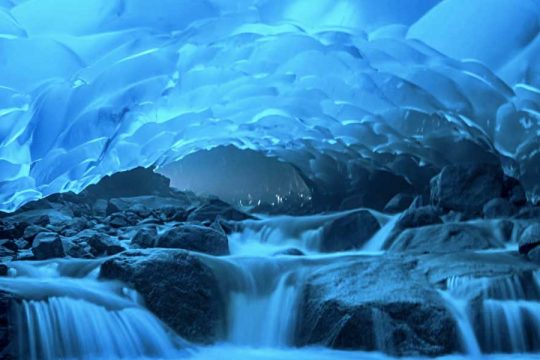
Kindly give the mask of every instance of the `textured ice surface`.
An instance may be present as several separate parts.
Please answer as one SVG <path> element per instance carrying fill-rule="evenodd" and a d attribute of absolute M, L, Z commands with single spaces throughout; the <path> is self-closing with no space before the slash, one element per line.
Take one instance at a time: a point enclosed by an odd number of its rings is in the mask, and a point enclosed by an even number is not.
<path fill-rule="evenodd" d="M 367 1 L 339 0 L 300 1 L 230 0 L 159 0 L 0 0 L 0 210 L 11 210 L 32 199 L 58 191 L 77 190 L 107 174 L 141 165 L 166 164 L 195 151 L 227 144 L 257 150 L 292 163 L 321 189 L 355 187 L 362 169 L 386 169 L 411 181 L 421 171 L 453 162 L 494 161 L 502 157 L 508 171 L 521 177 L 529 189 L 540 178 L 538 141 L 540 100 L 539 53 L 540 3 L 530 0 Z"/>

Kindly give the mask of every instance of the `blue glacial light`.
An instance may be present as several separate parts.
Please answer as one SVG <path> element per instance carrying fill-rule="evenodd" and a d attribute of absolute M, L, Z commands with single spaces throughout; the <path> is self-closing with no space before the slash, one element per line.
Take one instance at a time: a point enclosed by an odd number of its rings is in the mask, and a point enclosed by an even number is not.
<path fill-rule="evenodd" d="M 538 68 L 540 7 L 535 1 L 491 0 L 399 1 L 366 1 L 162 0 L 154 2 L 139 0 L 0 0 L 0 210 L 13 210 L 25 202 L 59 191 L 76 191 L 110 173 L 142 165 L 164 165 L 199 150 L 228 145 L 260 151 L 290 163 L 321 188 L 354 187 L 358 176 L 356 169 L 384 169 L 407 179 L 427 167 L 438 167 L 450 163 L 502 158 L 507 170 L 520 176 L 530 192 L 538 178 L 538 142 L 540 97 Z"/>

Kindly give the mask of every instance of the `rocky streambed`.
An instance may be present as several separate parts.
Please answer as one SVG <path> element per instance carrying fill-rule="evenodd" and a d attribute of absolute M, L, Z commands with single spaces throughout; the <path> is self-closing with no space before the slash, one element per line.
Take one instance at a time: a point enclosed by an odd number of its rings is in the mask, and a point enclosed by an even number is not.
<path fill-rule="evenodd" d="M 339 209 L 325 214 L 287 215 L 267 215 L 244 212 L 218 199 L 170 189 L 168 179 L 142 167 L 107 177 L 78 194 L 56 194 L 29 204 L 0 218 L 0 355 L 5 358 L 215 358 L 221 353 L 236 358 L 356 358 L 462 356 L 521 354 L 533 358 L 540 350 L 540 209 L 527 201 L 518 180 L 507 177 L 497 165 L 448 166 L 433 178 L 426 195 L 397 194 L 383 210 L 363 209 Z"/>

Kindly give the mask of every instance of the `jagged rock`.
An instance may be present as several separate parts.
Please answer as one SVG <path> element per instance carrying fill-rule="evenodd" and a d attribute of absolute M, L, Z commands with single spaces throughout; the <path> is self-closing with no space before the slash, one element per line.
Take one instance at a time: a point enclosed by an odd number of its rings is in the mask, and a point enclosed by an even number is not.
<path fill-rule="evenodd" d="M 433 204 L 445 210 L 452 210 L 462 212 L 470 216 L 480 214 L 484 205 L 492 199 L 502 197 L 505 189 L 504 178 L 504 174 L 500 166 L 489 164 L 483 164 L 479 165 L 453 165 L 444 167 L 440 173 L 431 180 L 431 200 Z"/>
<path fill-rule="evenodd" d="M 241 211 L 235 208 L 231 205 L 223 201 L 216 198 L 211 198 L 206 200 L 203 204 L 192 211 L 187 218 L 188 221 L 194 221 L 203 222 L 207 221 L 211 223 L 215 221 L 219 217 L 220 217 L 226 220 L 230 220 L 239 221 L 253 218 L 252 216 Z"/>
<path fill-rule="evenodd" d="M 66 223 L 61 233 L 65 236 L 73 236 L 86 229 L 90 227 L 91 225 L 88 220 L 88 219 L 82 216 L 80 217 L 76 217 Z"/>
<path fill-rule="evenodd" d="M 380 228 L 379 222 L 368 210 L 360 210 L 349 213 L 334 220 L 324 226 L 321 238 L 320 251 L 325 252 L 331 252 L 344 251 L 359 248 L 373 236 Z"/>
<path fill-rule="evenodd" d="M 171 181 L 166 177 L 156 173 L 150 168 L 137 167 L 137 168 L 107 176 L 101 179 L 97 184 L 91 185 L 83 191 L 83 195 L 89 197 L 98 199 L 106 199 L 147 195 L 152 195 L 169 196 L 171 193 L 169 186 Z"/>
<path fill-rule="evenodd" d="M 432 225 L 416 228 L 407 229 L 400 233 L 393 241 L 386 244 L 390 252 L 429 252 L 440 253 L 461 251 L 468 250 L 476 250 L 498 248 L 504 248 L 504 243 L 493 236 L 493 234 L 490 227 L 484 227 L 466 223 L 451 223 L 447 224 Z"/>
<path fill-rule="evenodd" d="M 394 258 L 386 257 L 382 259 L 360 259 L 337 266 L 323 267 L 308 278 L 304 293 L 297 330 L 297 345 L 302 346 L 315 344 L 342 349 L 376 350 L 399 356 L 416 356 L 420 355 L 435 356 L 456 352 L 459 348 L 459 337 L 455 322 L 437 291 L 422 277 L 413 274 L 414 262 L 406 262 Z"/>
<path fill-rule="evenodd" d="M 140 247 L 141 248 L 151 248 L 156 246 L 158 236 L 157 231 L 154 227 L 149 228 L 144 228 L 137 231 L 133 237 L 131 241 L 131 245 Z"/>
<path fill-rule="evenodd" d="M 506 218 L 511 216 L 515 213 L 516 209 L 514 205 L 509 201 L 505 199 L 501 198 L 496 198 L 487 202 L 483 207 L 483 211 L 484 217 L 489 219 L 502 218 Z"/>
<path fill-rule="evenodd" d="M 159 237 L 156 246 L 164 248 L 177 248 L 201 252 L 216 256 L 229 254 L 228 240 L 226 235 L 211 228 L 197 225 L 186 224 L 177 226 L 167 231 Z"/>
<path fill-rule="evenodd" d="M 63 257 L 65 256 L 65 252 L 63 243 L 58 234 L 54 233 L 46 232 L 41 233 L 37 234 L 33 241 L 32 248 L 32 252 L 36 259 L 41 260 L 53 258 Z"/>
<path fill-rule="evenodd" d="M 110 226 L 116 228 L 131 226 L 135 225 L 138 221 L 138 219 L 132 214 L 126 213 L 118 212 L 109 216 L 107 219 Z"/>
<path fill-rule="evenodd" d="M 183 250 L 160 249 L 127 251 L 104 262 L 101 268 L 100 277 L 106 279 L 113 279 L 123 281 L 141 294 L 147 307 L 151 311 L 181 336 L 190 341 L 201 343 L 211 343 L 217 341 L 223 325 L 224 307 L 217 281 L 212 271 L 196 257 Z"/>
<path fill-rule="evenodd" d="M 22 237 L 26 240 L 31 241 L 33 241 L 36 235 L 41 232 L 45 232 L 48 231 L 44 227 L 37 225 L 30 225 L 25 228 L 25 229 Z"/>
<path fill-rule="evenodd" d="M 421 206 L 423 207 L 413 208 L 409 209 L 402 214 L 396 223 L 396 227 L 402 230 L 406 229 L 438 224 L 442 224 L 438 209 L 432 206 Z"/>
<path fill-rule="evenodd" d="M 0 221 L 0 239 L 14 239 L 22 237 L 26 228 L 29 224 L 27 223 Z"/>
<path fill-rule="evenodd" d="M 519 239 L 518 247 L 521 254 L 526 254 L 536 247 L 540 246 L 540 223 L 533 223 L 528 226 L 522 233 Z"/>
<path fill-rule="evenodd" d="M 519 207 L 526 205 L 527 199 L 525 191 L 519 180 L 511 177 L 505 177 L 503 193 L 503 198 L 507 199 L 512 205 Z"/>
<path fill-rule="evenodd" d="M 109 254 L 113 254 L 124 250 L 124 248 L 120 246 L 120 244 L 118 240 L 104 234 L 99 233 L 95 233 L 86 239 L 86 241 L 91 248 L 92 253 L 95 255 Z"/>

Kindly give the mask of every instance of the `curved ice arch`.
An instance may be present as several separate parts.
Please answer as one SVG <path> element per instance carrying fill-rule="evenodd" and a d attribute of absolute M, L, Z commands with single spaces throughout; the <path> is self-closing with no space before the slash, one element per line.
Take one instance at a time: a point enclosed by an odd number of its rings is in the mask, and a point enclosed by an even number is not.
<path fill-rule="evenodd" d="M 531 85 L 505 84 L 491 69 L 476 61 L 453 59 L 416 40 L 406 39 L 400 27 L 411 25 L 429 6 L 414 8 L 399 15 L 388 0 L 375 7 L 374 2 L 320 2 L 310 10 L 328 15 L 317 24 L 304 17 L 306 2 L 226 1 L 201 1 L 194 7 L 190 1 L 164 1 L 150 8 L 145 1 L 77 1 L 28 0 L 1 6 L 0 29 L 15 24 L 16 29 L 0 39 L 0 52 L 6 61 L 0 62 L 0 192 L 0 209 L 11 210 L 30 200 L 58 191 L 79 190 L 109 173 L 141 165 L 166 164 L 198 150 L 231 144 L 240 148 L 256 150 L 292 163 L 320 193 L 331 193 L 339 188 L 353 191 L 367 171 L 387 171 L 412 184 L 416 173 L 456 162 L 497 161 L 501 156 L 516 158 L 515 173 L 537 179 L 533 170 L 538 162 L 528 144 L 536 142 L 538 127 L 538 90 Z M 374 24 L 362 18 L 363 12 L 377 14 Z M 60 21 L 69 14 L 80 21 Z M 451 145 L 455 151 L 445 151 Z"/>

